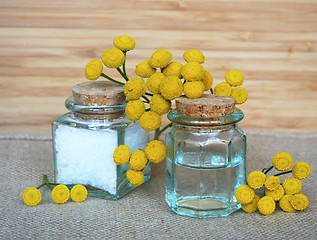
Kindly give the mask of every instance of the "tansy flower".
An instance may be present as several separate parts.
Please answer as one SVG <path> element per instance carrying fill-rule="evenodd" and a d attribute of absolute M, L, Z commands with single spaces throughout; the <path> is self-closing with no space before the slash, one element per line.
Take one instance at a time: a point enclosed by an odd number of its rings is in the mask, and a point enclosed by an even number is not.
<path fill-rule="evenodd" d="M 85 77 L 89 80 L 97 80 L 100 76 L 103 70 L 103 66 L 100 60 L 92 60 L 86 65 L 85 72 Z"/>
<path fill-rule="evenodd" d="M 124 93 L 129 100 L 134 100 L 138 99 L 144 95 L 146 91 L 146 84 L 144 80 L 140 78 L 136 77 L 134 78 L 132 78 L 125 84 L 124 89 Z"/>
<path fill-rule="evenodd" d="M 128 119 L 132 121 L 136 121 L 139 120 L 142 115 L 145 111 L 145 106 L 144 102 L 139 99 L 135 100 L 132 100 L 128 102 L 125 109 L 125 113 Z"/>
<path fill-rule="evenodd" d="M 150 77 L 148 78 L 146 83 L 149 90 L 151 92 L 154 94 L 159 94 L 160 92 L 159 88 L 161 83 L 165 78 L 165 75 L 163 73 L 157 72 L 159 73 L 155 73 Z"/>
<path fill-rule="evenodd" d="M 282 185 L 284 189 L 286 195 L 287 194 L 295 194 L 300 192 L 302 188 L 302 184 L 301 181 L 296 178 L 293 177 L 285 179 Z"/>
<path fill-rule="evenodd" d="M 68 201 L 69 197 L 69 190 L 66 185 L 61 184 L 54 187 L 51 193 L 51 197 L 54 202 L 58 204 L 62 204 Z"/>
<path fill-rule="evenodd" d="M 129 36 L 123 35 L 116 37 L 113 42 L 114 46 L 121 50 L 122 51 L 128 51 L 134 49 L 135 45 L 135 42 L 133 38 Z"/>
<path fill-rule="evenodd" d="M 148 161 L 146 157 L 145 152 L 141 150 L 135 150 L 131 155 L 129 161 L 129 165 L 131 169 L 136 170 L 143 170 L 145 167 Z"/>
<path fill-rule="evenodd" d="M 196 62 L 189 62 L 183 66 L 181 70 L 181 74 L 185 80 L 190 81 L 202 81 L 205 75 L 204 69 L 202 65 Z"/>
<path fill-rule="evenodd" d="M 81 202 L 85 200 L 87 196 L 87 190 L 85 186 L 81 185 L 74 185 L 76 186 L 72 187 L 70 195 L 71 195 L 71 199 L 75 202 Z"/>
<path fill-rule="evenodd" d="M 164 159 L 166 155 L 166 148 L 162 142 L 157 140 L 155 140 L 148 143 L 145 149 L 145 153 L 147 157 L 149 160 L 150 161 L 157 164 L 158 163 L 164 160 Z"/>
<path fill-rule="evenodd" d="M 130 149 L 127 145 L 119 145 L 115 150 L 113 155 L 114 161 L 117 165 L 123 165 L 127 163 L 129 161 L 130 157 L 131 150 Z"/>
<path fill-rule="evenodd" d="M 131 169 L 127 171 L 126 174 L 128 180 L 132 185 L 136 187 L 141 185 L 144 181 L 144 175 L 142 171 L 139 171 Z"/>
<path fill-rule="evenodd" d="M 110 48 L 103 53 L 101 59 L 105 66 L 109 68 L 118 68 L 123 65 L 123 64 L 125 60 L 125 56 L 123 52 L 120 49 L 116 48 Z"/>
<path fill-rule="evenodd" d="M 211 89 L 213 82 L 213 76 L 208 71 L 204 71 L 204 77 L 202 81 L 204 85 L 204 91 L 207 91 Z"/>
<path fill-rule="evenodd" d="M 230 85 L 235 87 L 237 86 L 241 86 L 243 84 L 244 80 L 244 78 L 243 74 L 239 71 L 235 70 L 230 70 L 226 72 L 225 77 L 226 82 Z"/>
<path fill-rule="evenodd" d="M 309 203 L 309 201 L 307 197 L 303 194 L 301 193 L 297 193 L 299 194 L 295 194 L 293 200 L 292 198 L 291 205 L 292 205 L 294 209 L 299 210 L 304 210 L 308 207 Z"/>
<path fill-rule="evenodd" d="M 162 96 L 167 100 L 172 100 L 176 98 L 181 96 L 183 91 L 183 84 L 181 80 L 178 77 L 174 76 L 167 76 L 161 83 L 159 89 Z"/>
<path fill-rule="evenodd" d="M 279 205 L 283 211 L 291 213 L 296 212 L 296 209 L 294 209 L 291 203 L 292 199 L 293 201 L 294 196 L 292 195 L 284 195 L 281 199 L 280 198 Z"/>
<path fill-rule="evenodd" d="M 152 68 L 165 68 L 169 63 L 172 59 L 172 53 L 169 51 L 165 49 L 160 49 L 153 53 L 151 57 L 149 62 Z"/>
<path fill-rule="evenodd" d="M 311 169 L 310 165 L 308 163 L 304 162 L 297 162 L 292 169 L 292 173 L 294 177 L 301 180 L 306 178 L 310 175 Z"/>
<path fill-rule="evenodd" d="M 34 206 L 39 204 L 41 200 L 41 195 L 40 191 L 36 188 L 32 187 L 29 187 L 25 189 L 22 195 L 23 200 L 26 205 L 30 206 Z"/>
<path fill-rule="evenodd" d="M 181 74 L 181 70 L 183 66 L 181 63 L 177 62 L 170 62 L 163 70 L 163 74 L 166 76 L 178 76 L 176 77 L 180 78 L 182 77 Z"/>
<path fill-rule="evenodd" d="M 155 112 L 160 115 L 164 115 L 164 114 L 168 113 L 171 107 L 171 101 L 165 99 L 159 94 L 154 94 L 151 99 L 150 102 L 150 107 L 151 111 Z"/>
<path fill-rule="evenodd" d="M 284 187 L 283 189 L 282 185 L 279 185 L 276 189 L 272 190 L 265 189 L 265 195 L 268 196 L 272 197 L 274 201 L 279 201 L 284 195 Z"/>
<path fill-rule="evenodd" d="M 254 190 L 247 185 L 241 185 L 235 192 L 235 196 L 238 202 L 242 204 L 246 204 L 250 203 L 253 199 L 255 195 L 255 194 Z"/>
<path fill-rule="evenodd" d="M 273 190 L 280 186 L 280 180 L 278 176 L 271 176 L 266 179 L 264 184 L 266 188 L 267 189 L 272 191 Z"/>
<path fill-rule="evenodd" d="M 269 215 L 273 213 L 275 211 L 276 205 L 276 204 L 272 197 L 268 196 L 265 196 L 261 198 L 258 203 L 258 208 L 261 213 L 265 215 Z"/>
<path fill-rule="evenodd" d="M 260 200 L 260 198 L 256 193 L 253 199 L 250 203 L 246 204 L 242 204 L 242 208 L 245 212 L 249 213 L 253 213 L 257 211 L 258 209 L 257 205 L 259 200 Z"/>
<path fill-rule="evenodd" d="M 280 152 L 276 154 L 275 155 L 272 160 L 273 167 L 280 171 L 286 171 L 290 169 L 293 165 L 293 159 L 291 155 L 289 153 L 285 152 Z"/>
<path fill-rule="evenodd" d="M 204 84 L 202 82 L 198 81 L 193 81 L 195 82 L 186 82 L 184 85 L 184 93 L 188 98 L 195 99 L 199 98 L 203 95 L 204 91 Z"/>
<path fill-rule="evenodd" d="M 252 171 L 247 178 L 247 182 L 250 187 L 254 189 L 258 189 L 262 187 L 266 179 L 266 175 L 262 172 L 258 171 Z"/>
<path fill-rule="evenodd" d="M 152 111 L 147 111 L 149 112 L 145 112 L 141 117 L 139 121 L 140 126 L 145 130 L 148 131 L 153 131 L 159 128 L 161 124 L 161 116 L 158 114 Z"/>
<path fill-rule="evenodd" d="M 135 71 L 138 76 L 144 78 L 148 78 L 153 75 L 156 71 L 156 69 L 151 67 L 148 60 L 142 62 L 137 65 L 136 64 L 136 68 Z"/>
<path fill-rule="evenodd" d="M 191 49 L 186 51 L 185 52 L 183 55 L 184 60 L 187 62 L 196 62 L 200 64 L 204 63 L 205 59 L 205 57 L 201 51 L 195 49 Z"/>
<path fill-rule="evenodd" d="M 219 95 L 230 97 L 232 92 L 233 91 L 231 86 L 227 83 L 226 82 L 222 82 L 218 84 L 217 84 L 214 89 L 214 94 Z"/>
<path fill-rule="evenodd" d="M 235 99 L 237 104 L 241 104 L 245 103 L 248 98 L 248 93 L 245 88 L 240 87 L 236 87 L 238 88 L 235 88 L 232 92 L 230 97 L 234 99 Z"/>

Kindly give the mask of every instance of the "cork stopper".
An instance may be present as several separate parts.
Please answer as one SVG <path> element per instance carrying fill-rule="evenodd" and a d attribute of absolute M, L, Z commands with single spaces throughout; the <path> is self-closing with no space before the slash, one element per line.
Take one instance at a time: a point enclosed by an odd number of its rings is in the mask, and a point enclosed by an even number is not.
<path fill-rule="evenodd" d="M 126 98 L 124 92 L 124 88 L 121 86 L 115 83 L 107 81 L 93 81 L 89 82 L 86 82 L 75 85 L 72 89 L 72 92 L 74 100 L 77 104 L 95 106 L 104 106 L 115 105 L 120 104 L 124 102 Z"/>
<path fill-rule="evenodd" d="M 197 117 L 216 117 L 221 116 L 228 115 L 233 113 L 235 109 L 235 100 L 229 97 L 214 95 L 207 94 L 203 94 L 199 99 L 190 99 L 184 96 L 176 99 L 176 109 L 178 113 L 183 115 Z"/>

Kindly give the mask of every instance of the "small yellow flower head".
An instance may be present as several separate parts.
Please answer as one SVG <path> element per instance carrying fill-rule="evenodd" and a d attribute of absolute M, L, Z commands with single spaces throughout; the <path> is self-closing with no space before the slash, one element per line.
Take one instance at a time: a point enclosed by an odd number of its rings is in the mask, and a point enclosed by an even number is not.
<path fill-rule="evenodd" d="M 165 75 L 163 73 L 157 72 L 159 73 L 155 73 L 150 77 L 148 78 L 146 83 L 149 90 L 151 92 L 154 94 L 159 94 L 160 92 L 159 88 L 161 83 L 165 78 Z"/>
<path fill-rule="evenodd" d="M 293 159 L 291 155 L 289 153 L 285 152 L 280 152 L 276 154 L 275 155 L 272 160 L 272 163 L 274 167 L 275 168 L 279 171 L 286 171 L 290 169 L 293 165 Z"/>
<path fill-rule="evenodd" d="M 296 212 L 296 209 L 294 209 L 291 203 L 294 197 L 293 195 L 285 195 L 280 199 L 279 204 L 279 205 L 283 211 L 291 213 Z"/>
<path fill-rule="evenodd" d="M 292 198 L 291 205 L 292 205 L 294 209 L 299 210 L 304 210 L 308 207 L 309 203 L 309 201 L 307 197 L 303 194 L 301 193 L 297 193 L 299 194 L 295 194 L 293 200 Z"/>
<path fill-rule="evenodd" d="M 198 81 L 193 81 L 195 82 L 186 82 L 184 85 L 184 93 L 188 98 L 195 99 L 199 98 L 203 95 L 204 91 L 204 84 L 202 82 Z"/>
<path fill-rule="evenodd" d="M 245 88 L 241 87 L 236 87 L 238 88 L 235 88 L 232 92 L 230 97 L 234 99 L 235 99 L 237 104 L 241 104 L 245 103 L 248 98 L 248 93 Z"/>
<path fill-rule="evenodd" d="M 125 84 L 124 88 L 124 92 L 126 96 L 129 100 L 136 100 L 143 96 L 145 94 L 146 90 L 146 85 L 145 81 L 141 78 L 135 77 L 136 78 L 132 78 Z"/>
<path fill-rule="evenodd" d="M 118 68 L 123 65 L 123 64 L 125 60 L 125 56 L 123 52 L 120 49 L 116 48 L 109 48 L 111 49 L 107 49 L 102 55 L 101 59 L 105 66 L 109 68 Z"/>
<path fill-rule="evenodd" d="M 54 187 L 51 193 L 51 197 L 54 202 L 58 204 L 62 204 L 68 201 L 69 197 L 69 190 L 65 185 L 61 184 Z"/>
<path fill-rule="evenodd" d="M 241 86 L 243 84 L 244 80 L 244 78 L 243 74 L 239 71 L 235 70 L 230 70 L 226 72 L 225 77 L 226 82 L 230 85 L 235 87 L 237 86 Z"/>
<path fill-rule="evenodd" d="M 133 38 L 129 36 L 125 35 L 121 35 L 121 36 L 116 37 L 113 42 L 114 46 L 116 47 L 122 51 L 127 51 L 131 50 L 135 48 L 135 42 Z"/>
<path fill-rule="evenodd" d="M 278 176 L 271 176 L 266 179 L 264 184 L 266 188 L 267 189 L 271 191 L 275 189 L 280 186 L 280 180 Z"/>
<path fill-rule="evenodd" d="M 283 189 L 282 185 L 279 185 L 276 189 L 272 190 L 265 189 L 265 195 L 268 196 L 272 197 L 274 201 L 279 201 L 284 195 L 284 187 Z"/>
<path fill-rule="evenodd" d="M 250 187 L 254 189 L 258 189 L 262 187 L 263 186 L 266 179 L 266 175 L 263 172 L 259 171 L 252 171 L 247 178 L 247 182 Z"/>
<path fill-rule="evenodd" d="M 300 192 L 302 188 L 302 184 L 300 180 L 296 178 L 292 177 L 285 179 L 282 185 L 284 189 L 285 193 L 285 194 L 289 195 L 290 194 L 295 194 Z"/>
<path fill-rule="evenodd" d="M 148 143 L 145 149 L 145 153 L 147 157 L 149 160 L 150 161 L 156 164 L 159 163 L 164 160 L 164 159 L 166 155 L 166 148 L 162 142 L 157 140 L 155 140 Z"/>
<path fill-rule="evenodd" d="M 144 78 L 148 78 L 153 75 L 156 71 L 156 69 L 151 67 L 149 63 L 149 60 L 147 60 L 142 62 L 137 65 L 136 64 L 136 68 L 135 71 L 138 76 Z"/>
<path fill-rule="evenodd" d="M 205 59 L 205 57 L 201 51 L 195 49 L 191 49 L 186 51 L 185 52 L 183 55 L 184 60 L 187 62 L 196 62 L 200 64 L 204 63 Z"/>
<path fill-rule="evenodd" d="M 172 53 L 169 51 L 165 49 L 160 49 L 153 53 L 150 59 L 150 62 L 149 62 L 152 68 L 165 68 L 169 63 L 172 59 Z"/>
<path fill-rule="evenodd" d="M 85 77 L 89 80 L 97 80 L 100 76 L 103 70 L 103 66 L 100 60 L 92 60 L 86 65 L 85 72 Z"/>
<path fill-rule="evenodd" d="M 207 71 L 206 70 L 204 76 L 203 81 L 204 87 L 204 91 L 206 91 L 210 90 L 213 84 L 213 76 Z"/>
<path fill-rule="evenodd" d="M 76 186 L 72 187 L 70 195 L 71 195 L 71 199 L 75 202 L 81 202 L 85 200 L 87 196 L 87 190 L 85 186 L 81 185 L 74 185 Z"/>
<path fill-rule="evenodd" d="M 310 175 L 311 169 L 310 165 L 308 163 L 304 162 L 299 162 L 295 164 L 292 170 L 292 173 L 294 177 L 301 180 L 306 178 Z"/>
<path fill-rule="evenodd" d="M 164 114 L 168 113 L 171 107 L 171 101 L 169 100 L 164 99 L 160 94 L 154 94 L 151 99 L 150 102 L 150 107 L 151 111 L 155 112 L 160 115 L 164 115 Z"/>
<path fill-rule="evenodd" d="M 136 121 L 139 120 L 142 115 L 145 111 L 146 108 L 144 102 L 139 99 L 135 100 L 132 100 L 128 102 L 125 109 L 125 113 L 128 119 L 132 121 Z"/>
<path fill-rule="evenodd" d="M 178 77 L 174 76 L 168 76 L 161 82 L 160 87 L 159 89 L 162 96 L 167 100 L 172 100 L 176 98 L 181 96 L 183 91 L 183 84 L 181 80 Z"/>
<path fill-rule="evenodd" d="M 181 74 L 185 80 L 190 81 L 199 81 L 203 80 L 205 75 L 205 71 L 202 65 L 196 62 L 189 62 L 183 66 L 181 70 Z"/>
<path fill-rule="evenodd" d="M 161 116 L 158 114 L 152 111 L 147 111 L 149 112 L 145 112 L 141 117 L 139 121 L 140 126 L 145 130 L 148 131 L 153 131 L 159 128 L 161 124 Z"/>
<path fill-rule="evenodd" d="M 130 157 L 131 150 L 130 149 L 127 145 L 119 145 L 115 150 L 113 155 L 114 161 L 117 165 L 124 165 L 129 161 Z"/>
<path fill-rule="evenodd" d="M 242 208 L 245 212 L 249 213 L 253 213 L 257 211 L 258 209 L 257 205 L 259 200 L 260 200 L 260 198 L 256 193 L 253 199 L 250 203 L 246 204 L 242 204 Z"/>
<path fill-rule="evenodd" d="M 181 70 L 183 66 L 181 63 L 177 62 L 170 62 L 163 70 L 163 74 L 166 76 L 178 76 L 176 77 L 180 78 L 182 77 L 181 74 Z"/>
<path fill-rule="evenodd" d="M 22 195 L 23 200 L 26 205 L 31 206 L 35 206 L 39 204 L 41 200 L 41 195 L 40 191 L 36 188 L 32 187 L 29 187 L 25 189 Z"/>
<path fill-rule="evenodd" d="M 137 150 L 132 153 L 129 161 L 129 165 L 131 169 L 136 170 L 143 170 L 145 167 L 148 161 L 146 157 L 145 152 L 141 150 Z"/>
<path fill-rule="evenodd" d="M 126 174 L 128 180 L 132 185 L 136 187 L 141 185 L 144 181 L 144 175 L 142 171 L 140 171 L 131 169 L 127 171 Z"/>
<path fill-rule="evenodd" d="M 276 204 L 272 197 L 268 196 L 265 196 L 261 198 L 258 203 L 258 208 L 261 213 L 265 215 L 269 215 L 273 213 L 275 211 L 276 205 Z"/>
<path fill-rule="evenodd" d="M 247 185 L 241 185 L 235 192 L 235 196 L 238 202 L 242 204 L 246 204 L 250 203 L 253 199 L 255 195 L 255 191 Z"/>
<path fill-rule="evenodd" d="M 225 82 L 220 82 L 222 83 L 217 84 L 214 89 L 214 94 L 216 95 L 220 95 L 230 97 L 232 93 L 233 89 L 232 88 L 229 84 Z"/>

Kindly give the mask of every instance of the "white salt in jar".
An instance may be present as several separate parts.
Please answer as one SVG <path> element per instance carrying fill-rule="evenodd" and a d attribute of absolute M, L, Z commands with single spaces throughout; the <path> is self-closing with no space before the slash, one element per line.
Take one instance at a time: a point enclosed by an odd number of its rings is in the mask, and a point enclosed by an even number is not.
<path fill-rule="evenodd" d="M 135 188 L 126 178 L 126 172 L 129 168 L 128 164 L 118 166 L 114 163 L 113 156 L 114 151 L 118 146 L 123 144 L 129 146 L 132 152 L 139 149 L 144 149 L 148 141 L 148 132 L 142 129 L 138 122 L 133 122 L 127 119 L 124 113 L 126 104 L 126 100 L 123 87 L 111 82 L 99 81 L 87 82 L 76 85 L 72 88 L 73 95 L 66 100 L 65 105 L 69 112 L 55 119 L 52 124 L 55 182 L 70 185 L 81 184 L 86 186 L 90 196 L 98 197 L 108 199 L 118 199 Z M 143 170 L 145 182 L 150 178 L 150 166 L 149 163 Z"/>

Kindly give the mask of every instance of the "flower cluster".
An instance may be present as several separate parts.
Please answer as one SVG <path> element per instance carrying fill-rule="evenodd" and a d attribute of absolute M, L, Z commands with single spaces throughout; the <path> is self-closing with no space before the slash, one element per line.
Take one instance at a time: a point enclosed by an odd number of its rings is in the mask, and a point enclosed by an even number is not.
<path fill-rule="evenodd" d="M 235 192 L 236 199 L 241 204 L 244 211 L 250 213 L 256 212 L 258 210 L 265 215 L 270 215 L 276 210 L 276 202 L 278 202 L 281 209 L 287 212 L 294 212 L 297 210 L 303 210 L 307 208 L 309 204 L 309 200 L 304 194 L 300 192 L 302 189 L 302 184 L 300 180 L 307 178 L 310 175 L 311 169 L 310 165 L 305 162 L 298 162 L 293 167 L 293 158 L 289 153 L 283 152 L 279 152 L 272 158 L 272 165 L 270 168 L 251 172 L 247 178 L 247 185 L 240 186 Z M 292 173 L 293 177 L 286 178 L 281 184 L 279 176 L 287 173 Z M 254 191 L 263 187 L 265 188 L 265 195 L 261 198 Z M 267 176 L 267 173 L 274 168 L 279 171 L 286 171 L 271 176 Z"/>

